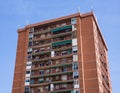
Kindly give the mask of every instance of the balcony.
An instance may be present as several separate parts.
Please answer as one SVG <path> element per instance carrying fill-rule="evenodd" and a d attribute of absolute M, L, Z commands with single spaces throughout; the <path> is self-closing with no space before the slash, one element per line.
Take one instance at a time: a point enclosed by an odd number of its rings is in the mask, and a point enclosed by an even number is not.
<path fill-rule="evenodd" d="M 52 47 L 59 46 L 59 45 L 63 45 L 72 44 L 72 40 L 70 39 L 71 40 L 66 40 L 59 42 L 52 43 Z"/>
<path fill-rule="evenodd" d="M 53 29 L 51 31 L 53 34 L 54 35 L 67 32 L 72 31 L 72 26 L 70 25 L 66 26 Z"/>
<path fill-rule="evenodd" d="M 43 40 L 50 39 L 52 38 L 50 37 L 52 37 L 50 33 L 47 33 L 43 34 L 38 34 L 34 36 L 33 41 Z"/>
<path fill-rule="evenodd" d="M 49 93 L 59 93 L 68 92 L 68 93 L 74 89 L 74 87 L 72 83 L 69 83 L 65 84 L 55 84 L 53 89 L 52 92 Z"/>
<path fill-rule="evenodd" d="M 51 46 L 48 46 L 44 47 L 39 47 L 41 48 L 37 47 L 39 48 L 34 48 L 32 54 L 34 55 L 44 53 L 49 52 L 51 50 Z"/>
<path fill-rule="evenodd" d="M 45 55 L 41 55 L 33 56 L 32 62 L 37 62 L 42 61 L 46 61 L 50 59 L 51 59 L 51 58 L 50 54 L 43 54 Z"/>
<path fill-rule="evenodd" d="M 63 56 L 72 54 L 72 49 L 66 49 L 68 50 L 56 51 L 55 52 L 55 57 L 58 56 Z"/>
<path fill-rule="evenodd" d="M 48 82 L 44 81 L 41 83 L 37 83 L 39 82 L 32 84 L 30 84 L 31 87 L 44 86 L 51 84 L 55 84 L 68 83 L 73 83 L 74 81 L 72 78 L 64 81 L 62 80 L 54 81 L 50 81 Z"/>
<path fill-rule="evenodd" d="M 45 29 L 37 29 L 34 31 L 34 35 L 47 33 L 51 32 L 51 29 L 49 28 Z"/>
<path fill-rule="evenodd" d="M 72 43 L 66 43 L 68 44 L 57 45 L 59 46 L 54 46 L 51 48 L 55 51 L 63 50 L 64 48 L 64 50 L 70 48 L 72 48 Z"/>
<path fill-rule="evenodd" d="M 74 33 L 71 31 L 66 32 L 57 34 L 53 34 L 52 37 L 54 38 L 64 36 L 68 35 L 72 35 Z"/>
<path fill-rule="evenodd" d="M 43 51 L 38 51 L 34 53 L 31 54 L 34 56 L 42 55 L 49 54 L 51 53 L 51 50 L 47 50 Z"/>
<path fill-rule="evenodd" d="M 31 78 L 38 78 L 47 77 L 59 75 L 63 75 L 73 73 L 73 71 L 71 70 L 67 70 L 69 71 L 61 72 L 55 72 L 57 73 L 53 72 L 49 74 L 42 74 L 44 75 L 35 74 L 31 75 L 30 79 Z"/>
<path fill-rule="evenodd" d="M 71 35 L 62 36 L 53 38 L 52 41 L 54 42 L 58 42 L 66 40 L 68 40 L 72 39 L 72 35 L 70 34 Z"/>
<path fill-rule="evenodd" d="M 52 65 L 58 65 L 63 64 L 70 63 L 74 62 L 73 61 L 72 55 L 71 57 L 64 58 L 55 60 L 52 61 Z"/>
<path fill-rule="evenodd" d="M 46 44 L 51 43 L 51 39 L 46 39 L 48 40 L 43 40 L 35 41 L 33 42 L 33 46 L 41 45 L 45 45 Z"/>
<path fill-rule="evenodd" d="M 72 62 L 68 61 L 67 63 L 63 62 L 65 63 L 54 64 L 48 63 L 43 63 L 43 62 L 39 64 L 35 63 L 37 64 L 33 64 L 31 69 L 33 70 L 37 70 L 51 68 L 60 67 L 64 66 L 68 66 L 72 65 Z"/>

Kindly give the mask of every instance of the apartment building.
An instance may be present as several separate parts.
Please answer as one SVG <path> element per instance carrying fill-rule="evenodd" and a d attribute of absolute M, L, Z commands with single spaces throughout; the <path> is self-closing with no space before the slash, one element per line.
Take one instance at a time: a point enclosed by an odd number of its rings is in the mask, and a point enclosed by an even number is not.
<path fill-rule="evenodd" d="M 109 71 L 107 53 L 108 50 L 106 45 L 95 17 L 92 11 L 84 14 L 78 13 L 58 18 L 46 21 L 33 24 L 27 25 L 23 28 L 18 29 L 18 43 L 16 57 L 15 71 L 14 73 L 13 86 L 12 93 L 112 93 L 111 89 L 111 85 Z"/>

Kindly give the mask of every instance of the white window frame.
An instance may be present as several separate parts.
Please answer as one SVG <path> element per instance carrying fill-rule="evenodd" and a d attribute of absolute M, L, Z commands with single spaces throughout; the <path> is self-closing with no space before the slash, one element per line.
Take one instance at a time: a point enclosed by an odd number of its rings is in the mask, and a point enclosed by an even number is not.
<path fill-rule="evenodd" d="M 72 46 L 76 46 L 77 44 L 77 38 L 73 38 L 75 39 L 72 39 Z"/>

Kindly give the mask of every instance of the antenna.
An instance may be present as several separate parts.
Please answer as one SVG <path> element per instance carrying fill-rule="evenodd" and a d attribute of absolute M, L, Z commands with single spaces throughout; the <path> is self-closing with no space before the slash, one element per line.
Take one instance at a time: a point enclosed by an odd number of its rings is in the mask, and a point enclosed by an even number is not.
<path fill-rule="evenodd" d="M 78 12 L 79 14 L 80 12 L 80 8 L 79 6 L 77 10 Z"/>
<path fill-rule="evenodd" d="M 90 1 L 91 9 L 92 13 L 93 11 L 93 1 L 92 0 L 88 0 Z"/>
<path fill-rule="evenodd" d="M 93 5 L 91 5 L 91 10 L 93 13 Z"/>
<path fill-rule="evenodd" d="M 20 25 L 17 25 L 18 29 L 20 28 Z"/>

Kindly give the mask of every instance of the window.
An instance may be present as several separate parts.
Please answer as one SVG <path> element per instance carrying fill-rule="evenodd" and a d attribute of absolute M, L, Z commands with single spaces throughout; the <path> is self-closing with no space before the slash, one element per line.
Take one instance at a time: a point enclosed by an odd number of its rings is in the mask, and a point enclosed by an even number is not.
<path fill-rule="evenodd" d="M 44 38 L 45 36 L 45 34 L 41 34 L 41 38 Z"/>
<path fill-rule="evenodd" d="M 44 75 L 44 70 L 40 70 L 40 75 Z"/>
<path fill-rule="evenodd" d="M 32 52 L 32 48 L 30 48 L 29 47 L 28 52 Z"/>
<path fill-rule="evenodd" d="M 46 74 L 50 73 L 50 70 L 48 68 L 46 71 Z"/>
<path fill-rule="evenodd" d="M 72 18 L 71 20 L 71 24 L 76 24 L 77 19 L 76 18 Z"/>
<path fill-rule="evenodd" d="M 26 71 L 26 74 L 30 74 L 30 71 Z"/>
<path fill-rule="evenodd" d="M 50 89 L 52 92 L 54 88 L 54 84 L 50 84 Z"/>
<path fill-rule="evenodd" d="M 48 76 L 46 79 L 46 82 L 49 82 L 50 80 Z"/>
<path fill-rule="evenodd" d="M 73 46 L 72 49 L 73 53 L 77 53 L 77 49 L 78 51 L 77 46 Z"/>
<path fill-rule="evenodd" d="M 73 72 L 73 76 L 75 79 L 79 77 L 78 71 L 74 71 L 76 72 Z"/>
<path fill-rule="evenodd" d="M 32 55 L 30 55 L 32 54 L 28 55 L 28 61 L 32 60 Z"/>
<path fill-rule="evenodd" d="M 77 90 L 76 93 L 80 93 L 81 92 Z"/>
<path fill-rule="evenodd" d="M 61 78 L 61 80 L 67 80 L 67 75 L 62 75 Z"/>
<path fill-rule="evenodd" d="M 26 86 L 30 84 L 30 78 L 26 78 L 25 83 Z"/>
<path fill-rule="evenodd" d="M 32 41 L 29 41 L 29 42 L 28 46 L 32 46 Z"/>
<path fill-rule="evenodd" d="M 73 70 L 78 70 L 78 63 L 73 63 Z"/>
<path fill-rule="evenodd" d="M 63 72 L 66 72 L 67 71 L 67 67 L 63 67 Z"/>
<path fill-rule="evenodd" d="M 32 40 L 33 36 L 33 34 L 29 34 L 29 40 Z"/>
<path fill-rule="evenodd" d="M 39 83 L 43 83 L 44 81 L 43 77 L 42 79 L 41 77 L 38 81 Z"/>
<path fill-rule="evenodd" d="M 62 59 L 62 62 L 67 62 L 67 59 Z"/>
<path fill-rule="evenodd" d="M 75 31 L 76 29 L 75 25 L 72 25 L 72 31 Z"/>
<path fill-rule="evenodd" d="M 62 51 L 61 53 L 62 55 L 66 55 L 67 53 L 67 51 Z"/>
<path fill-rule="evenodd" d="M 74 62 L 78 61 L 78 55 L 73 55 L 73 60 Z"/>
<path fill-rule="evenodd" d="M 55 53 L 54 51 L 51 51 L 51 57 L 54 57 Z"/>
<path fill-rule="evenodd" d="M 56 75 L 55 80 L 59 80 L 60 78 L 61 77 L 57 76 Z"/>
<path fill-rule="evenodd" d="M 79 80 L 77 79 L 75 80 L 74 81 L 74 88 L 79 88 Z"/>
<path fill-rule="evenodd" d="M 62 23 L 61 26 L 66 26 L 66 23 Z"/>
<path fill-rule="evenodd" d="M 32 63 L 30 62 L 31 63 L 27 62 L 26 67 L 26 69 L 31 69 Z"/>
<path fill-rule="evenodd" d="M 25 90 L 24 93 L 30 93 L 30 88 L 27 86 L 25 86 Z"/>
<path fill-rule="evenodd" d="M 45 48 L 40 48 L 40 51 L 45 51 Z"/>
<path fill-rule="evenodd" d="M 72 39 L 72 46 L 76 46 L 77 44 L 77 39 L 75 38 L 76 39 Z"/>
<path fill-rule="evenodd" d="M 30 28 L 30 32 L 34 32 L 34 28 Z"/>
<path fill-rule="evenodd" d="M 56 68 L 56 72 L 59 72 L 61 70 L 58 68 Z"/>
<path fill-rule="evenodd" d="M 74 90 L 70 93 L 80 93 L 80 91 L 78 90 Z"/>
<path fill-rule="evenodd" d="M 57 85 L 56 84 L 55 89 L 59 89 L 59 87 L 61 86 Z"/>
<path fill-rule="evenodd" d="M 66 88 L 65 89 L 67 88 L 67 84 L 62 84 L 62 88 Z"/>
<path fill-rule="evenodd" d="M 34 80 L 32 80 L 34 79 L 30 80 L 30 84 L 34 84 Z"/>
<path fill-rule="evenodd" d="M 30 77 L 31 73 L 31 71 L 26 71 L 26 77 Z"/>
<path fill-rule="evenodd" d="M 29 78 L 24 81 L 26 82 L 30 82 L 30 79 Z"/>
<path fill-rule="evenodd" d="M 40 63 L 40 67 L 43 67 L 44 65 L 44 63 Z"/>
<path fill-rule="evenodd" d="M 47 51 L 48 50 L 52 49 L 49 47 L 51 46 L 47 47 Z"/>
<path fill-rule="evenodd" d="M 59 64 L 59 60 L 56 60 L 56 64 Z"/>
<path fill-rule="evenodd" d="M 49 87 L 47 86 L 45 86 L 45 91 L 48 91 L 49 89 Z"/>
<path fill-rule="evenodd" d="M 43 87 L 39 87 L 38 89 L 40 93 L 43 92 Z M 34 92 L 33 91 L 33 93 L 34 93 Z"/>

